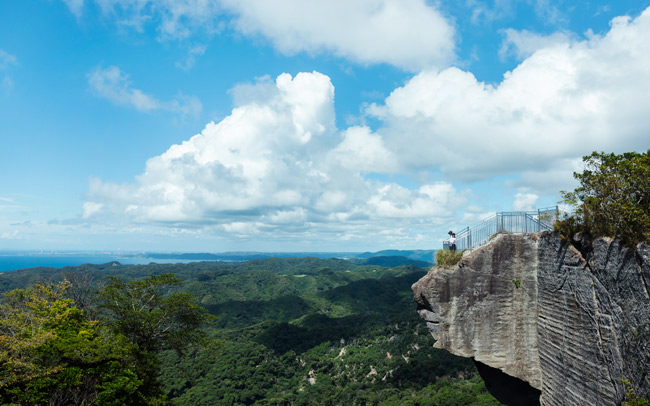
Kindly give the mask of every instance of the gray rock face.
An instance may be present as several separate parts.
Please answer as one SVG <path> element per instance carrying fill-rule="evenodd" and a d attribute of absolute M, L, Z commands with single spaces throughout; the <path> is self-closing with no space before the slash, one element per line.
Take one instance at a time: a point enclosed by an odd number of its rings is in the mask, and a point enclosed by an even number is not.
<path fill-rule="evenodd" d="M 598 239 L 583 253 L 553 232 L 536 234 L 500 235 L 487 245 L 465 255 L 459 264 L 448 270 L 437 266 L 413 286 L 419 313 L 436 339 L 436 347 L 445 349 L 457 355 L 468 357 L 527 383 L 542 393 L 539 400 L 542 405 L 619 405 L 624 398 L 624 389 L 620 378 L 629 379 L 637 394 L 646 397 L 650 391 L 650 300 L 646 281 L 650 282 L 650 247 L 645 244 L 638 245 L 636 252 L 623 247 L 618 241 L 604 238 Z M 509 404 L 528 404 L 532 391 L 520 396 L 496 396 Z M 496 382 L 486 382 L 489 386 L 504 387 Z M 490 374 L 491 379 L 499 380 L 498 374 Z"/>

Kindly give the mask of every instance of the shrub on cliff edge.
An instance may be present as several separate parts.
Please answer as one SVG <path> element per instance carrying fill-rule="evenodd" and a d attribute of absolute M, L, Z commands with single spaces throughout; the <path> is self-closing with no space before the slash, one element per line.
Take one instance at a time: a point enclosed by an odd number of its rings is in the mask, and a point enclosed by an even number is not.
<path fill-rule="evenodd" d="M 437 250 L 436 253 L 436 265 L 445 267 L 448 266 L 452 266 L 458 263 L 462 257 L 463 253 L 462 252 L 458 252 L 447 250 Z"/>
<path fill-rule="evenodd" d="M 580 181 L 580 186 L 571 192 L 561 192 L 564 202 L 574 207 L 576 215 L 556 223 L 555 229 L 568 237 L 572 237 L 577 232 L 595 237 L 606 236 L 620 238 L 626 245 L 633 247 L 641 241 L 650 241 L 650 150 L 644 153 L 630 152 L 619 155 L 594 152 L 590 155 L 583 157 L 585 168 L 582 173 L 574 173 L 574 177 Z"/>

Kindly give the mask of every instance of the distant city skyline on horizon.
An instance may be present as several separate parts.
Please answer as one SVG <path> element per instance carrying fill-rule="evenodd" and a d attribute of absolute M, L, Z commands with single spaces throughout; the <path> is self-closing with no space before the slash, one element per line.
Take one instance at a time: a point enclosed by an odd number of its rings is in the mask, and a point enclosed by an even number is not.
<path fill-rule="evenodd" d="M 650 1 L 599 1 L 577 4 L 556 1 L 484 0 L 461 2 L 416 0 L 302 1 L 206 0 L 37 0 L 0 3 L 0 170 L 0 251 L 226 252 L 374 252 L 386 249 L 437 249 L 449 230 L 469 226 L 497 212 L 555 206 L 562 191 L 575 188 L 572 172 L 581 170 L 581 158 L 593 151 L 619 152 L 648 150 L 650 127 Z"/>

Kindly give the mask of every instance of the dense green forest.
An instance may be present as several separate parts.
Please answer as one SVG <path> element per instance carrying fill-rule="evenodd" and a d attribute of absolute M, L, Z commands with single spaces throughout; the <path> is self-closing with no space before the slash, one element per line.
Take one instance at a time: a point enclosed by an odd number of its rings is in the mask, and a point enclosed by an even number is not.
<path fill-rule="evenodd" d="M 127 266 L 116 263 L 61 268 L 38 268 L 0 273 L 0 291 L 5 292 L 43 282 L 56 283 L 67 279 L 72 287 L 65 292 L 66 307 L 74 306 L 87 315 L 91 314 L 100 321 L 93 329 L 109 326 L 116 335 L 127 339 L 132 328 L 129 320 L 143 315 L 120 314 L 123 307 L 116 299 L 130 301 L 132 290 L 158 282 L 168 287 L 159 300 L 174 299 L 168 306 L 191 305 L 189 297 L 216 318 L 201 330 L 202 337 L 185 334 L 180 342 L 172 339 L 143 353 L 156 355 L 145 367 L 158 369 L 153 375 L 161 392 L 159 397 L 142 398 L 141 404 L 212 405 L 499 405 L 486 391 L 471 361 L 433 348 L 434 341 L 415 312 L 410 285 L 425 274 L 425 270 L 414 265 L 386 267 L 375 265 L 360 265 L 337 259 L 297 258 L 268 258 L 233 264 L 192 263 L 188 264 Z M 124 355 L 110 353 L 106 362 L 107 374 L 125 380 L 115 370 L 115 357 Z M 210 320 L 195 312 L 197 323 Z M 96 382 L 107 378 L 93 371 Z M 116 404 L 98 398 L 95 404 Z M 137 350 L 131 365 L 139 365 Z M 106 303 L 119 303 L 111 309 Z M 94 334 L 98 337 L 105 333 L 98 330 Z"/>

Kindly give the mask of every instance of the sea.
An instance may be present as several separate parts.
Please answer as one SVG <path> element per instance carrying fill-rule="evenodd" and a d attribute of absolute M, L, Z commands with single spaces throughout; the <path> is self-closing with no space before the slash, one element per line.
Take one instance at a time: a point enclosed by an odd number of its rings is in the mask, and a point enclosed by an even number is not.
<path fill-rule="evenodd" d="M 61 268 L 67 266 L 76 266 L 84 264 L 102 264 L 114 261 L 119 262 L 124 265 L 140 265 L 152 263 L 164 264 L 175 263 L 183 263 L 194 262 L 189 260 L 170 259 L 134 258 L 124 258 L 117 256 L 70 256 L 56 255 L 52 256 L 42 255 L 0 255 L 0 272 L 9 271 L 19 269 L 38 267 L 48 267 Z"/>

